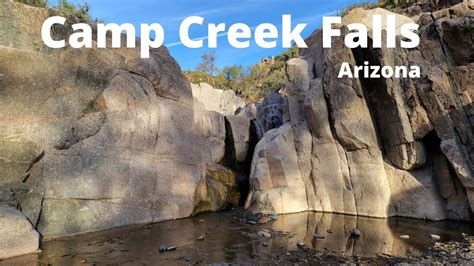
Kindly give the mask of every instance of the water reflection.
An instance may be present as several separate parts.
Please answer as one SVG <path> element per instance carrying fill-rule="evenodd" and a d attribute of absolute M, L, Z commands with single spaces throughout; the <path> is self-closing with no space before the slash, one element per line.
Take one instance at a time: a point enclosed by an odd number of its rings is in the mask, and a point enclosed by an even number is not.
<path fill-rule="evenodd" d="M 303 240 L 307 246 L 323 252 L 327 250 L 347 255 L 372 256 L 383 253 L 398 256 L 404 256 L 409 252 L 413 254 L 421 254 L 434 242 L 429 235 L 436 234 L 444 241 L 461 239 L 461 231 L 472 235 L 473 229 L 469 224 L 457 222 L 429 222 L 417 220 L 397 218 L 391 219 L 376 219 L 332 214 L 312 213 L 304 213 L 279 216 L 277 222 L 260 225 L 248 225 L 240 223 L 236 213 L 228 212 L 201 215 L 193 218 L 164 222 L 152 225 L 127 227 L 46 242 L 42 246 L 43 251 L 39 256 L 39 261 L 31 263 L 52 264 L 124 264 L 183 263 L 197 263 L 204 264 L 218 262 L 254 262 L 264 260 L 271 256 L 297 248 L 296 241 Z M 176 251 L 160 253 L 159 249 L 162 244 L 178 246 Z M 260 229 L 270 229 L 273 235 L 271 239 L 256 235 Z M 357 227 L 362 233 L 358 238 L 350 238 L 350 230 Z M 410 235 L 410 239 L 400 239 L 399 235 Z M 205 236 L 205 240 L 197 240 L 201 236 Z"/>
<path fill-rule="evenodd" d="M 273 229 L 293 232 L 296 235 L 287 242 L 288 247 L 296 247 L 297 240 L 303 240 L 305 244 L 317 250 L 322 251 L 328 250 L 346 255 L 373 256 L 380 254 L 389 254 L 395 256 L 404 256 L 408 253 L 415 254 L 421 254 L 427 251 L 427 247 L 432 246 L 435 242 L 430 238 L 430 234 L 440 235 L 443 241 L 455 240 L 462 241 L 462 232 L 472 234 L 473 230 L 470 224 L 452 221 L 434 222 L 402 218 L 381 219 L 322 213 L 302 213 L 290 215 L 282 215 L 273 225 Z M 359 237 L 351 237 L 351 231 L 354 227 L 362 231 Z M 401 239 L 400 235 L 410 235 L 410 239 Z"/>

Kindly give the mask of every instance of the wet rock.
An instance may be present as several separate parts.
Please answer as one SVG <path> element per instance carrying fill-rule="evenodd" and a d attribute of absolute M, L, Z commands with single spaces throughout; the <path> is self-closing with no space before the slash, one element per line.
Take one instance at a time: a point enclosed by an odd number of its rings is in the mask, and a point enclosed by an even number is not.
<path fill-rule="evenodd" d="M 272 235 L 268 232 L 262 230 L 258 232 L 258 235 L 261 236 L 268 238 L 271 238 Z"/>
<path fill-rule="evenodd" d="M 197 188 L 197 204 L 195 207 L 194 214 L 207 211 L 217 211 L 226 209 L 230 207 L 235 207 L 239 205 L 240 193 L 238 183 L 238 174 L 229 168 L 216 164 L 207 165 L 206 177 L 202 179 Z"/>
<path fill-rule="evenodd" d="M 359 237 L 361 235 L 361 231 L 359 229 L 355 228 L 353 228 L 352 230 L 351 228 L 350 235 L 353 237 Z"/>
<path fill-rule="evenodd" d="M 263 133 L 264 133 L 274 128 L 277 128 L 287 122 L 289 118 L 288 103 L 286 98 L 274 92 L 273 92 L 266 95 L 265 98 L 261 104 L 257 106 L 256 116 L 257 120 L 261 126 Z"/>
<path fill-rule="evenodd" d="M 250 120 L 244 116 L 234 115 L 229 115 L 225 117 L 230 126 L 229 128 L 232 132 L 231 135 L 233 139 L 232 142 L 234 146 L 233 149 L 235 152 L 235 160 L 238 162 L 243 162 L 247 157 L 249 147 L 250 131 Z"/>
<path fill-rule="evenodd" d="M 199 236 L 197 239 L 197 240 L 202 241 L 205 239 L 204 236 Z"/>
<path fill-rule="evenodd" d="M 431 239 L 435 240 L 439 240 L 442 238 L 438 235 L 432 234 L 430 235 Z"/>
<path fill-rule="evenodd" d="M 401 235 L 400 238 L 403 239 L 408 239 L 411 237 L 408 235 Z"/>
<path fill-rule="evenodd" d="M 17 205 L 17 203 L 12 190 L 10 187 L 6 186 L 0 186 L 0 204 L 6 205 L 12 207 L 16 207 Z"/>

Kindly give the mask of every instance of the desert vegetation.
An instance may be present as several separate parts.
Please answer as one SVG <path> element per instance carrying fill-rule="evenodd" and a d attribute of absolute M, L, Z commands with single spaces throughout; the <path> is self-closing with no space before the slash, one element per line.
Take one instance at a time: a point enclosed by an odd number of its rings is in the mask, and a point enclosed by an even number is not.
<path fill-rule="evenodd" d="M 234 91 L 248 102 L 255 102 L 263 99 L 266 94 L 270 92 L 278 92 L 285 87 L 285 79 L 284 68 L 287 61 L 292 58 L 298 57 L 300 51 L 296 46 L 277 55 L 262 59 L 261 62 L 251 66 L 233 65 L 224 67 L 220 70 L 215 63 L 216 55 L 212 53 L 203 54 L 200 63 L 197 65 L 195 70 L 189 71 L 185 71 L 185 74 L 192 83 L 196 83 L 205 82 L 211 84 L 214 88 L 225 89 L 230 89 Z"/>

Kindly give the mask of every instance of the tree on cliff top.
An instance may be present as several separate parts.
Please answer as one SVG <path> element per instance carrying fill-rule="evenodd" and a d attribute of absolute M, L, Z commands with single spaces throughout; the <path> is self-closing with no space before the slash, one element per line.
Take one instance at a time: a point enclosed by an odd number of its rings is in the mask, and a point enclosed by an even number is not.
<path fill-rule="evenodd" d="M 209 52 L 211 53 L 206 53 L 202 55 L 201 56 L 201 60 L 202 60 L 198 65 L 196 70 L 202 72 L 206 73 L 213 76 L 214 75 L 219 71 L 215 63 L 215 61 L 216 57 L 214 52 Z"/>

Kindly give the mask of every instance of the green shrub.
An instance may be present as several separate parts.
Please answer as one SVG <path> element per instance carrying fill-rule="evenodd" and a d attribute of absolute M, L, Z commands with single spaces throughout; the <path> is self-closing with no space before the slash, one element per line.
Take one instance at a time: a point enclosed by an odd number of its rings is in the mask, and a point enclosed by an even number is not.
<path fill-rule="evenodd" d="M 48 7 L 48 1 L 46 0 L 15 0 L 18 2 L 28 5 L 37 7 L 41 7 L 45 8 Z"/>
<path fill-rule="evenodd" d="M 67 0 L 59 0 L 58 4 L 57 5 L 52 8 L 54 8 L 64 13 L 68 16 L 76 18 L 78 21 L 85 22 L 92 22 L 90 11 L 90 6 L 88 3 L 78 4 L 77 6 L 71 3 Z"/>
<path fill-rule="evenodd" d="M 239 65 L 228 66 L 220 70 L 214 64 L 215 58 L 215 54 L 205 54 L 201 57 L 202 61 L 197 66 L 195 71 L 185 71 L 184 73 L 192 83 L 196 83 L 205 82 L 211 84 L 214 88 L 221 89 L 230 89 L 236 92 L 236 94 L 241 96 L 249 102 L 261 101 L 265 95 L 270 92 L 277 92 L 285 87 L 285 65 L 286 61 L 299 55 L 298 47 L 295 46 L 272 58 L 266 59 L 265 63 L 262 63 L 247 67 Z"/>

